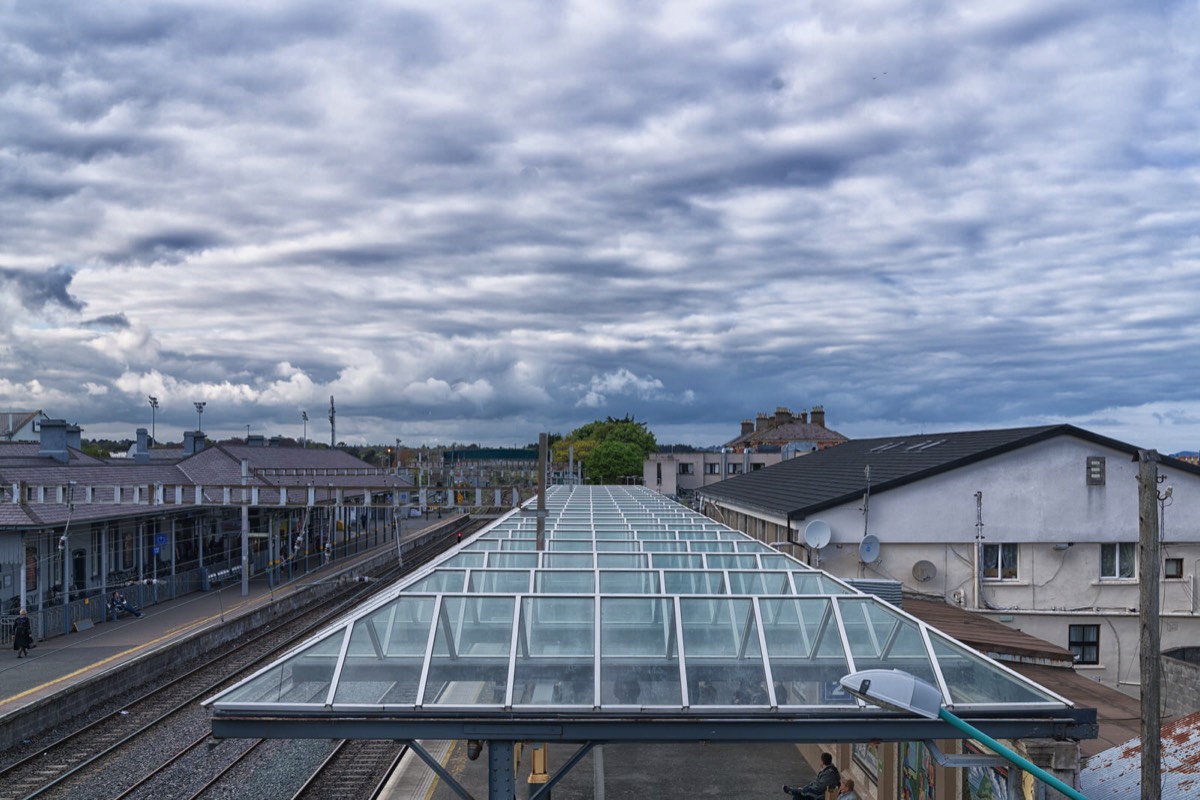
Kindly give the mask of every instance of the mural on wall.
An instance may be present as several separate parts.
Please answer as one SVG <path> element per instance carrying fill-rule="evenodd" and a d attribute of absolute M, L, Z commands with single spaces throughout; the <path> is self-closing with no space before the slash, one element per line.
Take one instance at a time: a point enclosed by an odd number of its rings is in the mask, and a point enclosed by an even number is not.
<path fill-rule="evenodd" d="M 967 768 L 965 776 L 966 780 L 965 793 L 966 800 L 1009 800 L 1009 767 L 1005 765 L 992 767 L 973 766 Z M 964 745 L 965 753 L 992 755 L 990 751 L 982 749 L 968 740 Z M 1011 796 L 1012 800 L 1025 800 L 1029 796 L 1022 792 L 1014 792 Z"/>
<path fill-rule="evenodd" d="M 934 800 L 936 779 L 935 766 L 931 752 L 921 742 L 901 742 L 899 746 L 900 769 L 899 794 L 901 800 Z"/>
<path fill-rule="evenodd" d="M 872 743 L 853 743 L 853 761 L 860 767 L 871 782 L 878 785 L 880 772 L 882 771 L 882 757 L 880 745 L 876 742 Z"/>

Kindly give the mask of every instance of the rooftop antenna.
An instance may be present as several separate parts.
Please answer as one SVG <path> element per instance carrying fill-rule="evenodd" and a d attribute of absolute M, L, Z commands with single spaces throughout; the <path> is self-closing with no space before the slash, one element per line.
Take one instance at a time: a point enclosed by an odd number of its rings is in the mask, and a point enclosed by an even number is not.
<path fill-rule="evenodd" d="M 336 448 L 336 424 L 335 420 L 336 416 L 336 411 L 334 403 L 334 396 L 331 394 L 330 401 L 330 405 L 328 415 L 329 420 L 331 424 L 331 448 Z"/>

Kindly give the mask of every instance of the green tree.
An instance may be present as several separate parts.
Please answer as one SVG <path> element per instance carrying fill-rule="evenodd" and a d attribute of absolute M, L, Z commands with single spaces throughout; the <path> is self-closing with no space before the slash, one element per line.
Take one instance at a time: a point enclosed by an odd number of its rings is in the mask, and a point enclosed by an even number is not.
<path fill-rule="evenodd" d="M 645 454 L 634 444 L 613 439 L 598 443 L 591 451 L 585 463 L 585 469 L 589 482 L 605 484 L 621 483 L 624 478 L 631 476 L 641 476 Z"/>
<path fill-rule="evenodd" d="M 642 474 L 642 463 L 648 454 L 657 450 L 656 439 L 644 424 L 628 416 L 620 419 L 610 417 L 585 424 L 554 443 L 552 447 L 552 461 L 562 464 L 568 462 L 570 449 L 573 448 L 575 460 L 583 465 L 588 481 L 594 483 L 619 482 L 623 477 Z"/>

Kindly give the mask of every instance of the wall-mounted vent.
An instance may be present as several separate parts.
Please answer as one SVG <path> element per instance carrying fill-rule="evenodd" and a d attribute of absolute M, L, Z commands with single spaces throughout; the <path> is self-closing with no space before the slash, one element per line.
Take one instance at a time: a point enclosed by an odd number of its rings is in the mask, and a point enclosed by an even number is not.
<path fill-rule="evenodd" d="M 1102 456 L 1088 456 L 1086 462 L 1086 485 L 1091 486 L 1101 486 L 1105 485 L 1106 475 L 1106 459 Z"/>
<path fill-rule="evenodd" d="M 870 579 L 849 579 L 844 582 L 862 592 L 873 595 L 899 608 L 902 604 L 902 583 L 894 580 Z"/>

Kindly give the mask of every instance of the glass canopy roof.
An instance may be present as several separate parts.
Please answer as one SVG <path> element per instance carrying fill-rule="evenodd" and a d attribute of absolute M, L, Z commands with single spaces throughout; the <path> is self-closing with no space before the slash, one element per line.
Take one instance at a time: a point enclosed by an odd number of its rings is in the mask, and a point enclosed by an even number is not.
<path fill-rule="evenodd" d="M 642 487 L 554 487 L 548 494 L 543 551 L 537 551 L 537 518 L 528 509 L 510 514 L 251 677 L 207 701 L 216 711 L 348 715 L 392 712 L 409 717 L 455 711 L 626 716 L 635 711 L 706 716 L 858 712 L 860 703 L 840 690 L 839 678 L 864 669 L 901 669 L 940 688 L 945 705 L 958 711 L 1040 711 L 1069 708 L 1073 704 L 884 602 Z"/>

